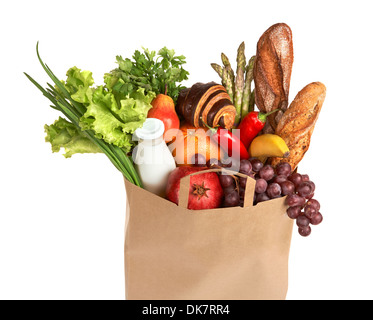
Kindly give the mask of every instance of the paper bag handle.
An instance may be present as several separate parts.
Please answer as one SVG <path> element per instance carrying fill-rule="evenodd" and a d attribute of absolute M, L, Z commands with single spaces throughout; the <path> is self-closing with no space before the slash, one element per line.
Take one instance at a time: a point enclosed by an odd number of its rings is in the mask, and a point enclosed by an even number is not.
<path fill-rule="evenodd" d="M 255 190 L 256 180 L 244 174 L 235 171 L 231 171 L 223 168 L 217 169 L 209 169 L 196 172 L 181 178 L 180 182 L 179 197 L 179 206 L 184 208 L 188 208 L 189 193 L 190 185 L 190 177 L 195 175 L 212 172 L 223 172 L 245 178 L 247 178 L 247 181 L 245 189 L 244 205 L 243 206 L 244 208 L 249 207 L 253 205 L 253 201 Z"/>

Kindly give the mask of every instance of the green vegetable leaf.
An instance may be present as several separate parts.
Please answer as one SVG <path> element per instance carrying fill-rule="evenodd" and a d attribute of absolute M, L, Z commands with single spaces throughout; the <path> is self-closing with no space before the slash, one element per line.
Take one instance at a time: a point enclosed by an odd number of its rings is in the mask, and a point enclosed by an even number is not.
<path fill-rule="evenodd" d="M 130 72 L 132 68 L 132 62 L 128 58 L 124 60 L 121 56 L 118 56 L 117 59 L 118 65 L 119 63 L 119 67 L 122 71 L 129 72 Z"/>
<path fill-rule="evenodd" d="M 95 83 L 92 76 L 92 72 L 88 71 L 82 71 L 76 67 L 72 67 L 67 72 L 67 78 L 64 84 L 66 89 L 67 89 L 71 96 L 71 98 L 78 102 L 83 103 L 87 103 L 91 100 L 92 94 L 92 90 L 90 87 Z"/>
<path fill-rule="evenodd" d="M 47 135 L 46 136 L 45 141 L 50 143 L 52 147 L 52 152 L 59 152 L 63 147 L 65 151 L 64 157 L 68 158 L 77 153 L 99 153 L 103 151 L 86 136 L 85 136 L 81 130 L 77 128 L 74 124 L 68 121 L 63 118 L 59 117 L 53 124 L 49 125 L 45 125 L 44 129 Z"/>
<path fill-rule="evenodd" d="M 141 127 L 147 116 L 148 110 L 152 107 L 151 102 L 155 96 L 155 92 L 149 91 L 145 95 L 145 88 L 134 89 L 132 83 L 127 83 L 121 78 L 117 79 L 115 75 L 109 75 L 105 78 L 106 86 L 93 87 L 94 82 L 91 71 L 82 71 L 75 66 L 67 71 L 67 79 L 63 84 L 73 100 L 80 103 L 84 106 L 84 111 L 82 116 L 79 121 L 79 125 L 82 130 L 92 130 L 96 138 L 101 139 L 110 144 L 122 148 L 124 152 L 129 153 L 134 143 L 132 140 L 132 134 L 137 128 Z M 124 60 L 120 57 L 117 57 L 122 69 L 131 67 L 132 63 L 128 59 Z M 137 77 L 138 82 L 142 81 L 141 77 Z"/>
<path fill-rule="evenodd" d="M 137 128 L 141 127 L 145 120 L 148 112 L 151 107 L 151 103 L 156 93 L 150 92 L 146 95 L 143 88 L 138 89 L 138 90 L 127 95 L 125 99 L 121 99 L 119 105 L 114 94 L 100 85 L 93 93 L 92 98 L 86 112 L 80 120 L 80 125 L 83 130 L 93 130 L 96 137 L 102 139 L 108 143 L 122 148 L 125 152 L 129 152 L 133 146 L 132 135 Z"/>
<path fill-rule="evenodd" d="M 86 111 L 86 106 L 82 103 L 75 101 L 71 96 L 70 92 L 65 87 L 65 83 L 57 78 L 52 71 L 42 60 L 39 53 L 37 43 L 36 50 L 38 59 L 44 70 L 53 82 L 55 87 L 48 83 L 46 90 L 30 76 L 25 73 L 26 77 L 33 83 L 52 104 L 52 108 L 60 111 L 69 121 L 62 119 L 58 119 L 52 126 L 45 126 L 47 134 L 46 141 L 51 142 L 53 151 L 58 152 L 62 146 L 66 152 L 65 156 L 68 157 L 75 153 L 88 152 L 103 152 L 117 169 L 119 170 L 128 181 L 135 184 L 140 187 L 144 187 L 134 167 L 133 163 L 127 154 L 120 148 L 95 137 L 95 133 L 92 130 L 82 131 L 79 125 L 79 120 Z M 90 91 L 89 86 L 93 84 L 93 79 L 81 82 L 81 89 L 87 88 L 86 92 Z M 73 88 L 78 88 L 75 94 L 79 89 L 79 85 L 68 83 L 73 86 L 69 89 L 74 92 Z M 89 79 L 89 72 L 85 78 L 83 72 L 83 79 Z M 86 100 L 91 100 L 89 95 L 88 95 Z M 79 70 L 76 78 L 80 77 Z"/>
<path fill-rule="evenodd" d="M 104 79 L 107 87 L 117 96 L 123 97 L 134 92 L 140 88 L 144 88 L 146 93 L 151 91 L 157 94 L 162 93 L 166 93 L 176 102 L 180 91 L 186 87 L 181 86 L 181 82 L 188 79 L 189 73 L 181 66 L 186 63 L 184 55 L 176 56 L 174 50 L 170 50 L 164 47 L 157 52 L 143 48 L 143 53 L 138 50 L 135 51 L 131 60 L 127 58 L 123 59 L 121 56 L 117 56 L 117 62 L 119 67 L 113 70 L 109 73 L 105 74 Z"/>

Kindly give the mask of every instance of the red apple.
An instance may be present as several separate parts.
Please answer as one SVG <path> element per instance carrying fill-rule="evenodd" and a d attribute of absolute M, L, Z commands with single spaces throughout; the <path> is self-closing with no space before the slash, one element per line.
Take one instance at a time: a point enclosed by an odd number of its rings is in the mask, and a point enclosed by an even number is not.
<path fill-rule="evenodd" d="M 218 175 L 214 172 L 210 172 L 191 176 L 190 181 L 188 209 L 195 210 L 212 209 L 221 207 L 224 193 L 220 183 Z M 171 201 L 178 204 L 179 200 L 180 180 L 183 177 L 199 171 L 209 169 L 206 167 L 178 167 L 169 175 L 166 191 L 166 198 Z"/>

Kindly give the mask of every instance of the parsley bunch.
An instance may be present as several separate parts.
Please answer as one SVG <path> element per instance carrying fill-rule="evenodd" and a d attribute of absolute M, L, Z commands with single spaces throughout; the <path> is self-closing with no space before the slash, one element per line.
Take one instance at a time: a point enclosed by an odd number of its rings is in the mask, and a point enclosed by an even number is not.
<path fill-rule="evenodd" d="M 146 93 L 151 91 L 157 94 L 161 93 L 169 95 L 176 103 L 179 92 L 186 87 L 180 85 L 183 80 L 187 80 L 189 73 L 181 66 L 186 63 L 184 55 L 175 56 L 175 51 L 164 47 L 157 52 L 143 48 L 143 53 L 136 50 L 132 57 L 132 60 L 128 58 L 124 59 L 120 56 L 115 57 L 119 67 L 113 70 L 109 73 L 105 74 L 104 79 L 107 87 L 111 89 L 118 97 L 124 97 L 140 88 L 144 88 Z"/>

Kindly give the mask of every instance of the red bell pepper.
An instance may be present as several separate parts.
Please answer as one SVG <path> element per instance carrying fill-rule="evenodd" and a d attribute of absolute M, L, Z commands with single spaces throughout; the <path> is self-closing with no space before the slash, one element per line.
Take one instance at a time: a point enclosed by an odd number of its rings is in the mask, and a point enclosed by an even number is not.
<path fill-rule="evenodd" d="M 205 126 L 209 128 L 212 134 L 211 137 L 227 154 L 230 158 L 235 155 L 239 155 L 240 159 L 248 159 L 249 155 L 247 150 L 241 140 L 230 131 L 226 129 L 222 128 L 210 128 L 205 122 Z"/>
<path fill-rule="evenodd" d="M 243 118 L 238 127 L 240 131 L 240 139 L 244 146 L 248 149 L 252 141 L 258 134 L 263 128 L 266 122 L 267 117 L 271 114 L 279 110 L 279 108 L 268 113 L 264 113 L 253 111 L 249 113 Z"/>

